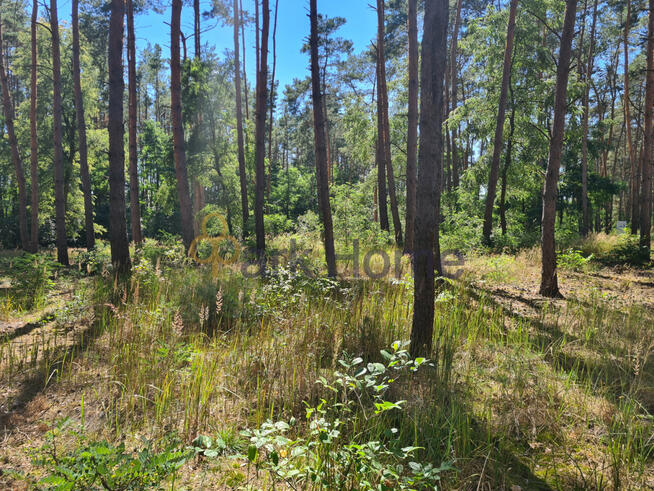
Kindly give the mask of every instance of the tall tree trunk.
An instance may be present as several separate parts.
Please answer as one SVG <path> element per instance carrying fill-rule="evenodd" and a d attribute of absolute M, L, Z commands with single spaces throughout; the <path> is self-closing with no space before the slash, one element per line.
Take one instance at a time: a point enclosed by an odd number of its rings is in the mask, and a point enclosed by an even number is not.
<path fill-rule="evenodd" d="M 72 20 L 73 42 L 73 76 L 76 114 L 78 130 L 78 138 L 80 170 L 81 180 L 84 197 L 85 228 L 86 246 L 89 251 L 95 247 L 95 241 L 93 207 L 93 202 L 89 169 L 88 165 L 86 129 L 83 98 L 80 76 L 81 71 L 80 64 L 80 47 L 78 13 L 78 0 L 72 0 Z"/>
<path fill-rule="evenodd" d="M 505 49 L 503 71 L 496 124 L 493 153 L 490 170 L 489 181 L 485 206 L 485 212 L 483 228 L 483 238 L 486 243 L 490 244 L 493 224 L 493 214 L 500 163 L 500 159 L 503 145 L 503 129 L 505 121 L 505 116 L 507 95 L 511 76 L 516 13 L 517 12 L 518 0 L 511 0 L 510 7 Z"/>
<path fill-rule="evenodd" d="M 501 181 L 500 201 L 499 205 L 500 225 L 503 237 L 507 235 L 506 206 L 507 176 L 509 167 L 510 167 L 512 160 L 513 139 L 515 130 L 515 118 L 516 110 L 514 101 L 512 101 L 512 109 L 510 117 L 510 130 L 508 138 L 505 159 L 505 164 L 502 170 Z"/>
<path fill-rule="evenodd" d="M 320 71 L 318 60 L 318 27 L 317 0 L 310 0 L 310 41 L 311 63 L 312 95 L 314 122 L 314 132 L 315 152 L 318 198 L 323 226 L 324 245 L 328 272 L 329 277 L 336 277 L 337 272 L 336 265 L 334 241 L 329 191 L 325 124 L 321 90 Z"/>
<path fill-rule="evenodd" d="M 37 117 L 37 84 L 38 80 L 37 63 L 37 31 L 38 9 L 38 0 L 33 0 L 31 18 L 31 60 L 30 83 L 30 138 L 31 160 L 31 252 L 35 253 L 38 251 L 39 209 L 38 158 Z"/>
<path fill-rule="evenodd" d="M 25 173 L 18 149 L 18 142 L 14 128 L 14 108 L 7 78 L 7 67 L 5 65 L 5 51 L 2 32 L 2 19 L 0 19 L 0 83 L 2 83 L 2 107 L 4 111 L 5 121 L 5 125 L 9 139 L 9 145 L 11 149 L 11 159 L 14 165 L 14 169 L 16 173 L 16 181 L 18 184 L 18 228 L 20 239 L 20 244 L 23 250 L 28 251 L 32 250 L 30 237 L 27 231 L 27 184 L 25 181 Z"/>
<path fill-rule="evenodd" d="M 195 40 L 194 49 L 195 47 L 194 54 L 195 58 L 200 59 L 201 55 L 201 44 L 200 33 L 201 27 L 200 4 L 200 0 L 193 0 L 194 20 L 194 36 Z"/>
<path fill-rule="evenodd" d="M 269 0 L 262 0 L 262 24 L 260 50 L 258 55 L 257 86 L 255 140 L 255 162 L 256 166 L 255 207 L 256 253 L 259 259 L 263 259 L 265 251 L 264 207 L 265 189 L 265 144 L 267 89 L 267 75 L 268 71 L 267 62 L 270 15 L 269 8 Z"/>
<path fill-rule="evenodd" d="M 462 0 L 457 0 L 455 19 L 450 49 L 448 73 L 449 75 L 449 83 L 451 90 L 451 110 L 455 110 L 458 104 L 457 95 L 457 63 L 458 41 L 458 35 L 460 28 L 461 20 Z M 453 188 L 458 188 L 459 184 L 459 178 L 461 167 L 466 166 L 464 161 L 461 166 L 458 158 L 457 139 L 457 127 L 453 125 L 450 129 L 451 133 L 451 156 L 452 164 L 451 168 Z M 448 118 L 450 111 L 448 108 Z"/>
<path fill-rule="evenodd" d="M 273 46 L 273 58 L 270 90 L 269 119 L 268 142 L 268 168 L 267 183 L 266 196 L 268 200 L 271 191 L 272 171 L 272 164 L 273 158 L 272 154 L 274 121 L 275 93 L 275 81 L 277 56 L 276 45 L 276 39 L 278 11 L 279 0 L 276 0 L 275 5 L 275 13 L 274 17 L 272 38 Z"/>
<path fill-rule="evenodd" d="M 385 54 L 385 27 L 384 0 L 377 0 L 377 18 L 378 22 L 377 41 L 378 91 L 378 102 L 377 106 L 378 110 L 381 114 L 381 118 L 377 117 L 380 124 L 378 131 L 378 138 L 380 138 L 382 143 L 382 153 L 388 181 L 388 191 L 394 230 L 395 241 L 398 246 L 402 246 L 403 238 L 396 194 L 394 174 L 391 155 L 390 128 L 388 109 L 388 93 L 386 79 Z"/>
<path fill-rule="evenodd" d="M 420 135 L 417 201 L 414 246 L 414 309 L 410 350 L 412 356 L 428 356 L 431 352 L 434 322 L 434 296 L 435 290 L 434 269 L 442 273 L 440 258 L 434 254 L 439 238 L 438 233 L 440 209 L 440 197 L 442 185 L 443 147 L 442 125 L 443 121 L 443 80 L 446 69 L 448 11 L 448 0 L 434 0 L 425 3 L 424 33 L 422 43 L 420 127 Z"/>
<path fill-rule="evenodd" d="M 55 216 L 56 240 L 58 260 L 63 265 L 69 265 L 65 220 L 66 206 L 65 180 L 62 143 L 62 112 L 60 47 L 57 5 L 57 0 L 50 0 L 50 18 L 52 41 L 53 94 L 53 106 L 52 110 L 53 120 L 53 159 L 55 194 Z"/>
<path fill-rule="evenodd" d="M 6 130 L 10 145 L 12 160 L 16 175 L 19 193 L 19 206 L 18 210 L 19 234 L 22 249 L 26 251 L 31 251 L 31 245 L 30 237 L 28 233 L 27 214 L 27 188 L 22 160 L 19 151 L 14 126 L 14 113 L 7 73 L 7 68 L 5 65 L 5 52 L 2 29 L 2 19 L 0 19 L 0 82 L 2 86 L 2 99 Z"/>
<path fill-rule="evenodd" d="M 128 37 L 127 41 L 128 69 L 128 87 L 129 151 L 130 209 L 132 239 L 137 245 L 143 241 L 141 225 L 140 199 L 138 169 L 137 138 L 137 120 L 136 57 L 133 0 L 126 0 L 127 4 L 127 23 Z"/>
<path fill-rule="evenodd" d="M 629 64 L 629 41 L 631 14 L 631 1 L 627 0 L 626 11 L 626 19 L 624 33 L 624 89 L 623 106 L 626 128 L 626 140 L 628 151 L 629 164 L 631 169 L 630 190 L 630 195 L 631 209 L 630 213 L 632 233 L 637 233 L 638 225 L 638 212 L 639 206 L 638 202 L 637 169 L 636 155 L 632 137 L 630 102 L 630 87 Z"/>
<path fill-rule="evenodd" d="M 585 79 L 585 86 L 583 98 L 582 149 L 582 187 L 581 191 L 582 211 L 582 222 L 581 235 L 585 237 L 588 233 L 590 228 L 590 215 L 588 205 L 588 143 L 590 92 L 594 59 L 595 38 L 598 0 L 594 0 L 593 12 L 590 37 L 590 41 Z"/>
<path fill-rule="evenodd" d="M 555 92 L 554 117 L 549 149 L 549 158 L 546 173 L 543 195 L 542 230 L 542 265 L 540 294 L 549 297 L 560 297 L 556 268 L 555 232 L 556 205 L 558 194 L 558 184 L 562 154 L 565 125 L 567 88 L 570 68 L 570 63 L 577 5 L 577 0 L 566 0 L 565 14 L 561 40 Z"/>
<path fill-rule="evenodd" d="M 646 86 L 644 118 L 644 149 L 642 163 L 641 209 L 640 244 L 642 255 L 646 261 L 650 261 L 651 247 L 651 226 L 652 182 L 652 169 L 654 161 L 654 128 L 652 119 L 654 115 L 654 0 L 649 0 L 649 11 L 647 53 L 647 63 Z"/>
<path fill-rule="evenodd" d="M 246 58 L 245 28 L 244 16 L 243 11 L 242 4 L 242 0 L 239 0 L 240 9 L 239 9 L 241 33 L 242 47 L 243 69 L 244 100 L 245 106 L 245 122 L 249 121 L 249 91 L 247 81 Z M 247 149 L 248 142 L 247 132 L 246 135 L 245 144 Z"/>
<path fill-rule="evenodd" d="M 234 14 L 234 38 L 235 88 L 236 108 L 237 130 L 238 156 L 240 188 L 241 194 L 242 222 L 242 240 L 248 235 L 248 220 L 249 216 L 247 190 L 247 180 L 244 144 L 242 102 L 241 93 L 241 81 L 239 47 L 239 29 L 240 19 L 239 0 L 234 0 L 233 4 Z"/>
<path fill-rule="evenodd" d="M 175 164 L 178 196 L 180 204 L 182 237 L 187 251 L 193 240 L 193 220 L 188 178 L 182 115 L 181 84 L 180 37 L 182 0 L 173 0 L 172 4 L 171 23 L 171 115 L 173 134 L 173 148 Z"/>
<path fill-rule="evenodd" d="M 109 180 L 110 228 L 109 232 L 112 264 L 119 275 L 127 274 L 130 268 L 129 245 L 127 237 L 125 191 L 124 138 L 123 105 L 124 86 L 122 53 L 123 49 L 123 22 L 125 15 L 124 0 L 111 0 L 111 12 L 110 16 L 108 49 L 109 87 L 108 131 L 109 135 Z"/>
<path fill-rule="evenodd" d="M 409 94 L 408 113 L 406 183 L 406 197 L 405 240 L 404 253 L 413 253 L 416 206 L 417 164 L 417 149 L 418 135 L 417 131 L 418 119 L 418 69 L 418 46 L 417 23 L 417 0 L 408 0 L 408 34 L 409 68 L 409 81 L 408 88 Z"/>

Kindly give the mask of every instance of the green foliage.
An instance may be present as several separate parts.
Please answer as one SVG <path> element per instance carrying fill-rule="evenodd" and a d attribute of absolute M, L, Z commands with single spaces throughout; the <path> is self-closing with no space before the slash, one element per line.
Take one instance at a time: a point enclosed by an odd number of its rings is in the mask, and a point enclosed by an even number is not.
<path fill-rule="evenodd" d="M 34 452 L 34 464 L 43 469 L 47 475 L 37 482 L 37 489 L 78 490 L 136 490 L 158 488 L 163 481 L 174 475 L 192 454 L 188 451 L 179 449 L 175 442 L 169 442 L 160 450 L 155 450 L 151 442 L 144 440 L 144 447 L 138 451 L 128 452 L 124 443 L 116 445 L 103 441 L 92 441 L 83 433 L 71 432 L 77 442 L 72 450 L 62 449 L 58 439 L 62 432 L 69 424 L 68 420 L 63 420 L 47 434 L 45 443 Z"/>
<path fill-rule="evenodd" d="M 385 363 L 368 363 L 365 367 L 361 358 L 339 360 L 342 370 L 335 371 L 331 382 L 321 377 L 318 382 L 334 395 L 329 401 L 324 399 L 316 406 L 306 408 L 306 435 L 296 428 L 297 422 L 294 418 L 289 421 L 267 422 L 257 429 L 242 432 L 250 441 L 247 454 L 242 458 L 268 474 L 273 483 L 284 482 L 294 488 L 313 489 L 370 490 L 412 489 L 435 489 L 443 472 L 453 469 L 448 463 L 436 468 L 432 463 L 420 462 L 417 455 L 421 447 L 402 445 L 396 428 L 386 425 L 394 413 L 404 411 L 404 401 L 389 399 L 391 387 L 404 377 L 417 371 L 427 360 L 420 358 L 412 360 L 396 341 L 390 351 L 382 351 Z M 373 439 L 374 429 L 379 423 L 384 429 L 381 439 Z M 294 438 L 287 436 L 294 430 L 302 435 Z"/>
<path fill-rule="evenodd" d="M 52 290 L 55 285 L 54 281 L 54 277 L 59 269 L 59 266 L 50 255 L 44 254 L 24 254 L 4 261 L 4 266 L 8 266 L 12 278 L 11 291 L 17 300 L 16 301 L 22 310 L 28 310 L 42 307 L 48 295 Z"/>
<path fill-rule="evenodd" d="M 560 268 L 579 272 L 587 270 L 591 261 L 593 260 L 593 255 L 586 257 L 584 257 L 581 251 L 573 249 L 568 249 L 557 254 L 557 264 Z"/>

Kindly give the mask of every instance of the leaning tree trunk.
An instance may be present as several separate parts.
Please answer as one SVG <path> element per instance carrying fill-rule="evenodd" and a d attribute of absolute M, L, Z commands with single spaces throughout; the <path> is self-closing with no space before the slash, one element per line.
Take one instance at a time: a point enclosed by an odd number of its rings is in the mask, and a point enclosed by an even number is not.
<path fill-rule="evenodd" d="M 109 28 L 108 57 L 109 78 L 108 83 L 109 100 L 108 119 L 109 147 L 109 204 L 110 208 L 109 227 L 109 233 L 112 263 L 117 274 L 121 276 L 129 272 L 130 265 L 129 244 L 127 237 L 125 192 L 124 137 L 123 108 L 123 99 L 124 87 L 122 54 L 123 48 L 123 34 L 124 0 L 111 0 L 111 10 Z"/>
<path fill-rule="evenodd" d="M 267 86 L 267 66 L 268 44 L 270 16 L 268 0 L 262 0 L 262 23 L 258 71 L 257 76 L 255 143 L 255 161 L 256 165 L 255 210 L 256 254 L 259 259 L 263 259 L 265 251 L 264 209 L 265 185 L 265 142 L 266 120 Z"/>
<path fill-rule="evenodd" d="M 403 241 L 402 227 L 398 207 L 395 185 L 394 172 L 392 164 L 390 134 L 390 127 L 388 111 L 388 93 L 386 79 L 385 54 L 385 44 L 384 40 L 385 32 L 384 0 L 377 0 L 377 19 L 378 23 L 377 42 L 378 98 L 378 109 L 381 113 L 381 118 L 377 117 L 381 125 L 378 131 L 378 138 L 380 138 L 382 143 L 381 154 L 383 158 L 388 181 L 388 191 L 396 245 L 401 246 Z"/>
<path fill-rule="evenodd" d="M 86 247 L 89 251 L 94 248 L 95 242 L 93 207 L 90 175 L 88 164 L 86 127 L 80 75 L 80 46 L 78 12 L 78 0 L 72 0 L 73 62 L 73 75 L 75 106 L 77 119 L 79 156 L 81 181 L 84 198 L 85 226 Z"/>
<path fill-rule="evenodd" d="M 180 204 L 182 237 L 187 251 L 193 240 L 193 220 L 187 170 L 183 123 L 182 116 L 181 81 L 180 39 L 182 0 L 173 0 L 172 4 L 171 23 L 171 115 L 173 135 L 173 148 L 175 164 L 178 196 Z"/>
<path fill-rule="evenodd" d="M 140 199 L 138 169 L 137 140 L 137 114 L 138 106 L 137 95 L 135 34 L 134 29 L 134 17 L 133 0 L 127 0 L 127 25 L 128 37 L 127 41 L 128 69 L 128 116 L 129 124 L 128 129 L 129 133 L 128 137 L 129 143 L 129 175 L 130 197 L 130 212 L 132 239 L 136 244 L 140 244 L 143 240 L 141 224 Z"/>
<path fill-rule="evenodd" d="M 418 135 L 417 131 L 418 117 L 418 48 L 417 25 L 417 0 L 408 0 L 408 37 L 409 77 L 408 88 L 409 94 L 408 113 L 406 183 L 406 210 L 405 227 L 406 225 L 404 253 L 413 253 L 416 206 L 417 156 L 417 147 Z"/>
<path fill-rule="evenodd" d="M 542 266 L 540 292 L 543 296 L 554 297 L 560 297 L 556 268 L 555 234 L 556 204 L 558 193 L 558 184 L 562 154 L 565 125 L 566 109 L 566 99 L 576 12 L 577 0 L 566 0 L 566 5 L 564 21 L 561 39 L 555 91 L 554 118 L 549 149 L 549 159 L 547 167 L 543 195 L 542 230 L 541 246 L 542 250 Z"/>
<path fill-rule="evenodd" d="M 37 84 L 38 80 L 37 63 L 37 31 L 38 9 L 38 0 L 33 0 L 31 18 L 31 60 L 30 83 L 30 139 L 31 163 L 31 252 L 37 253 L 38 249 L 39 212 L 38 157 L 37 120 Z"/>
<path fill-rule="evenodd" d="M 442 185 L 443 147 L 442 127 L 443 123 L 443 81 L 446 65 L 448 10 L 448 0 L 436 0 L 425 3 L 424 31 L 422 45 L 420 131 L 419 161 L 414 249 L 414 309 L 410 350 L 412 356 L 429 355 L 431 351 L 434 319 L 434 269 L 442 273 L 440 258 L 434 254 L 438 240 L 438 217 L 440 213 L 440 197 Z"/>
<path fill-rule="evenodd" d="M 14 115 L 6 68 L 4 61 L 4 52 L 2 26 L 2 19 L 0 19 L 0 82 L 2 86 L 2 99 L 6 130 L 10 145 L 12 160 L 16 175 L 19 193 L 19 210 L 18 208 L 19 235 L 22 249 L 26 251 L 32 250 L 28 232 L 27 219 L 27 198 L 26 183 L 23 165 L 18 148 L 18 143 L 16 138 L 13 119 Z"/>
<path fill-rule="evenodd" d="M 69 265 L 65 220 L 66 209 L 65 182 L 62 142 L 62 111 L 60 46 L 57 7 L 57 0 L 50 0 L 50 18 L 52 41 L 53 94 L 53 106 L 52 110 L 53 124 L 53 156 L 55 199 L 55 221 L 57 253 L 59 262 L 64 265 Z"/>
<path fill-rule="evenodd" d="M 242 240 L 247 236 L 249 212 L 248 207 L 246 165 L 245 158 L 243 128 L 243 119 L 241 89 L 240 57 L 239 54 L 239 24 L 240 16 L 238 0 L 234 0 L 233 8 L 234 10 L 234 49 L 235 79 L 235 89 L 237 129 L 238 157 L 238 163 L 241 197 L 242 219 Z"/>
<path fill-rule="evenodd" d="M 582 222 L 581 235 L 586 237 L 590 229 L 590 218 L 588 198 L 588 140 L 589 118 L 590 91 L 594 59 L 594 51 L 598 0 L 594 0 L 593 14 L 591 27 L 589 51 L 585 76 L 585 85 L 583 98 L 582 135 L 582 163 L 581 161 L 582 181 L 581 197 L 582 205 Z"/>
<path fill-rule="evenodd" d="M 503 130 L 505 121 L 506 101 L 511 75 L 516 13 L 517 12 L 518 0 L 511 0 L 504 57 L 503 73 L 498 108 L 494 141 L 494 146 L 490 169 L 489 182 L 487 191 L 483 229 L 483 238 L 486 243 L 490 244 L 493 224 L 493 211 L 494 207 L 503 141 Z"/>
<path fill-rule="evenodd" d="M 316 169 L 318 197 L 320 212 L 323 224 L 324 244 L 328 274 L 331 278 L 337 275 L 332 218 L 330 203 L 325 124 L 321 90 L 320 71 L 318 60 L 318 29 L 317 0 L 310 0 L 310 41 L 311 63 L 312 95 L 314 122 L 314 134 Z"/>
<path fill-rule="evenodd" d="M 645 260 L 649 262 L 651 251 L 651 214 L 652 192 L 652 170 L 654 159 L 654 128 L 652 119 L 654 115 L 654 0 L 649 0 L 649 12 L 647 54 L 647 66 L 644 121 L 644 141 L 645 148 L 643 153 L 642 170 L 641 211 L 640 244 L 642 254 Z"/>

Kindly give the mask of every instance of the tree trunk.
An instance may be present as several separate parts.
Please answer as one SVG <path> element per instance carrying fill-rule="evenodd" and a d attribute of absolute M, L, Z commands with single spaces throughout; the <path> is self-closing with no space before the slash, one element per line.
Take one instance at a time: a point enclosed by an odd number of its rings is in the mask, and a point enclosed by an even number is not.
<path fill-rule="evenodd" d="M 646 261 L 650 261 L 651 247 L 651 214 L 652 192 L 652 172 L 654 152 L 654 128 L 652 119 L 654 115 L 654 0 L 649 0 L 649 11 L 647 53 L 647 63 L 646 86 L 644 120 L 644 148 L 642 164 L 641 214 L 640 243 L 642 255 Z"/>
<path fill-rule="evenodd" d="M 318 60 L 318 49 L 317 0 L 310 0 L 310 24 L 311 28 L 310 35 L 312 95 L 314 122 L 314 134 L 316 169 L 318 198 L 323 226 L 324 244 L 328 273 L 329 277 L 336 277 L 337 272 L 336 267 L 335 252 L 331 208 L 330 204 L 325 125 L 320 78 L 320 70 Z"/>
<path fill-rule="evenodd" d="M 406 181 L 406 199 L 405 240 L 404 253 L 413 253 L 416 206 L 417 156 L 417 142 L 418 136 L 417 132 L 418 118 L 418 48 L 417 25 L 417 0 L 408 0 L 408 34 L 409 66 L 409 78 L 408 89 L 409 93 L 408 114 Z"/>
<path fill-rule="evenodd" d="M 19 210 L 18 208 L 19 235 L 22 249 L 26 251 L 30 251 L 32 246 L 28 232 L 27 219 L 27 189 L 23 165 L 18 148 L 18 144 L 15 133 L 14 124 L 14 114 L 7 74 L 7 69 L 4 58 L 5 55 L 2 30 L 2 19 L 0 19 L 0 80 L 2 87 L 2 99 L 6 130 L 10 145 L 12 160 L 16 175 L 19 194 Z"/>
<path fill-rule="evenodd" d="M 181 87 L 180 35 L 181 21 L 182 0 L 173 0 L 172 4 L 171 23 L 171 114 L 173 134 L 173 145 L 178 195 L 180 204 L 182 236 L 187 251 L 193 240 L 193 220 L 187 169 L 182 114 Z"/>
<path fill-rule="evenodd" d="M 201 44 L 200 33 L 201 27 L 200 4 L 200 0 L 193 0 L 194 18 L 194 38 L 195 42 L 194 47 L 195 48 L 194 53 L 195 58 L 200 59 L 201 55 Z"/>
<path fill-rule="evenodd" d="M 265 192 L 265 144 L 267 89 L 267 75 L 268 71 L 267 62 L 270 15 L 269 8 L 269 0 L 262 0 L 262 24 L 260 50 L 258 57 L 256 110 L 255 143 L 255 161 L 256 165 L 255 210 L 256 254 L 261 261 L 265 253 L 264 204 Z"/>
<path fill-rule="evenodd" d="M 66 209 L 65 182 L 62 142 L 62 124 L 61 73 L 60 50 L 59 32 L 57 8 L 57 0 L 50 0 L 50 18 L 52 41 L 53 94 L 53 106 L 52 110 L 53 122 L 53 159 L 55 194 L 55 216 L 56 240 L 58 260 L 63 265 L 69 265 L 65 220 Z"/>
<path fill-rule="evenodd" d="M 30 83 L 30 138 L 31 160 L 31 252 L 36 253 L 38 250 L 39 210 L 38 157 L 37 120 L 37 84 L 38 80 L 37 63 L 37 31 L 38 9 L 38 0 L 33 0 L 31 18 L 31 60 Z"/>
<path fill-rule="evenodd" d="M 72 0 L 72 20 L 73 42 L 73 76 L 75 103 L 78 131 L 78 138 L 80 170 L 81 180 L 84 197 L 85 229 L 86 244 L 87 250 L 93 249 L 95 245 L 93 206 L 91 184 L 88 163 L 86 129 L 82 90 L 80 76 L 81 71 L 80 66 L 80 47 L 78 13 L 78 0 Z"/>
<path fill-rule="evenodd" d="M 129 244 L 127 237 L 125 193 L 124 136 L 123 107 L 123 99 L 124 87 L 122 54 L 123 48 L 123 20 L 125 16 L 124 0 L 112 0 L 109 29 L 108 57 L 109 78 L 108 82 L 109 98 L 108 121 L 109 143 L 109 180 L 110 228 L 109 232 L 112 263 L 117 274 L 122 275 L 128 273 L 130 267 Z"/>
<path fill-rule="evenodd" d="M 137 111 L 136 70 L 136 53 L 135 42 L 134 21 L 133 0 L 126 0 L 127 4 L 127 19 L 128 41 L 127 51 L 128 59 L 128 82 L 129 156 L 130 206 L 132 240 L 139 245 L 143 240 L 141 226 L 140 199 L 138 172 L 137 135 Z"/>
<path fill-rule="evenodd" d="M 462 0 L 457 0 L 456 12 L 450 50 L 448 71 L 449 75 L 449 83 L 451 90 L 451 110 L 455 110 L 458 104 L 457 95 L 457 67 L 458 37 L 461 21 Z M 458 188 L 460 171 L 465 165 L 465 161 L 460 167 L 458 157 L 458 152 L 456 143 L 457 139 L 457 129 L 454 125 L 451 129 L 451 157 L 452 165 L 451 167 L 453 188 Z M 448 109 L 448 117 L 450 112 Z"/>
<path fill-rule="evenodd" d="M 514 101 L 512 101 L 512 109 L 510 119 L 510 132 L 508 137 L 506 154 L 505 159 L 505 164 L 502 170 L 500 198 L 499 208 L 500 220 L 500 225 L 503 237 L 506 236 L 507 232 L 506 207 L 507 173 L 512 161 L 513 140 L 515 129 L 515 118 L 516 110 Z"/>
<path fill-rule="evenodd" d="M 566 100 L 576 13 L 577 0 L 566 0 L 565 18 L 562 32 L 555 90 L 554 117 L 549 149 L 549 156 L 543 194 L 542 231 L 542 266 L 540 294 L 549 297 L 560 297 L 556 268 L 555 231 L 556 205 L 558 194 L 558 184 L 563 145 L 566 111 Z"/>
<path fill-rule="evenodd" d="M 269 199 L 272 182 L 272 164 L 273 158 L 272 153 L 274 120 L 275 94 L 275 85 L 276 63 L 277 54 L 276 53 L 276 40 L 278 9 L 279 0 L 276 0 L 275 5 L 275 11 L 272 36 L 273 48 L 273 58 L 270 90 L 269 119 L 268 142 L 268 170 L 267 179 L 266 198 Z"/>
<path fill-rule="evenodd" d="M 506 104 L 508 89 L 510 82 L 512 66 L 512 56 L 514 40 L 516 12 L 517 12 L 518 0 L 511 0 L 510 7 L 505 49 L 503 71 L 496 124 L 493 153 L 490 170 L 489 181 L 485 206 L 485 212 L 483 228 L 483 237 L 485 242 L 490 244 L 493 224 L 493 212 L 496 194 L 496 190 L 500 164 L 500 160 L 503 144 L 503 130 L 505 119 Z"/>
<path fill-rule="evenodd" d="M 240 13 L 238 0 L 234 0 L 233 6 L 234 12 L 234 42 L 235 84 L 237 131 L 239 174 L 241 197 L 242 219 L 242 239 L 247 238 L 249 213 L 248 206 L 246 165 L 244 147 L 243 122 L 241 88 L 240 59 L 239 52 L 239 27 Z"/>
<path fill-rule="evenodd" d="M 443 119 L 443 80 L 446 69 L 448 6 L 448 0 L 435 0 L 425 3 L 424 31 L 422 45 L 420 127 L 419 161 L 414 249 L 414 309 L 410 351 L 413 356 L 427 356 L 431 353 L 434 318 L 434 269 L 442 273 L 440 257 L 433 254 L 437 248 L 440 207 L 440 197 L 442 185 L 443 143 L 442 127 Z"/>
<path fill-rule="evenodd" d="M 589 51 L 585 76 L 585 86 L 583 98 L 582 149 L 582 187 L 581 191 L 582 211 L 582 223 L 581 234 L 584 238 L 588 234 L 590 227 L 590 215 L 588 207 L 588 146 L 589 112 L 590 90 L 594 60 L 595 35 L 596 27 L 598 0 L 594 0 L 593 14 L 591 27 Z"/>
<path fill-rule="evenodd" d="M 246 58 L 245 28 L 244 16 L 243 15 L 242 1 L 239 0 L 240 9 L 240 21 L 241 33 L 242 47 L 243 69 L 244 100 L 245 106 L 245 122 L 249 121 L 249 93 L 247 81 Z M 247 131 L 245 135 L 246 137 L 245 141 L 246 149 L 248 144 Z"/>
<path fill-rule="evenodd" d="M 384 0 L 377 0 L 377 18 L 378 22 L 377 41 L 378 97 L 377 107 L 382 116 L 377 118 L 380 125 L 378 129 L 378 136 L 382 143 L 381 152 L 386 170 L 388 182 L 388 191 L 394 230 L 395 241 L 398 246 L 402 246 L 403 238 L 395 188 L 394 170 L 392 165 L 390 135 L 390 127 L 388 111 L 388 93 L 386 79 L 385 54 L 385 40 L 384 42 L 385 31 Z"/>
<path fill-rule="evenodd" d="M 627 4 L 626 19 L 624 33 L 624 90 L 623 105 L 626 128 L 626 141 L 628 149 L 628 155 L 631 172 L 630 186 L 631 212 L 631 233 L 637 233 L 639 223 L 638 216 L 639 203 L 638 203 L 637 168 L 636 156 L 632 138 L 630 103 L 630 88 L 629 65 L 629 39 L 631 15 L 631 1 L 627 0 Z"/>

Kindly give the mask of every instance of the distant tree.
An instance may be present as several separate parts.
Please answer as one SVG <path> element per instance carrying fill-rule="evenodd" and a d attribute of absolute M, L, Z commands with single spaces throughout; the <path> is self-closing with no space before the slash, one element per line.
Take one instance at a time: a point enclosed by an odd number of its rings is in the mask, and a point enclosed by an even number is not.
<path fill-rule="evenodd" d="M 419 68 L 417 24 L 417 0 L 408 0 L 408 76 L 408 126 L 407 130 L 406 197 L 406 214 L 405 223 L 406 229 L 405 234 L 404 253 L 413 253 L 416 207 L 417 165 L 418 121 L 418 86 Z"/>
<path fill-rule="evenodd" d="M 435 287 L 434 270 L 442 273 L 440 257 L 434 253 L 438 252 L 440 201 L 443 172 L 443 82 L 446 68 L 447 34 L 449 7 L 448 0 L 435 0 L 425 3 L 424 33 L 422 43 L 420 131 L 419 161 L 413 267 L 414 271 L 414 309 L 410 350 L 412 356 L 427 355 L 431 352 L 434 320 L 434 301 Z"/>
<path fill-rule="evenodd" d="M 127 14 L 127 51 L 128 73 L 128 131 L 129 165 L 130 209 L 132 240 L 137 244 L 141 243 L 143 239 L 141 224 L 140 197 L 138 169 L 137 115 L 138 108 L 137 91 L 136 56 L 136 47 L 134 23 L 134 9 L 133 0 L 126 0 Z"/>
<path fill-rule="evenodd" d="M 236 113 L 237 127 L 238 163 L 242 217 L 242 238 L 246 237 L 248 232 L 249 210 L 247 191 L 247 180 L 244 143 L 243 113 L 242 106 L 242 95 L 239 48 L 239 33 L 240 17 L 239 4 L 238 0 L 234 0 L 233 7 L 234 39 L 234 73 L 235 93 Z"/>
<path fill-rule="evenodd" d="M 549 148 L 549 156 L 543 193 L 542 232 L 541 244 L 542 254 L 542 265 L 540 294 L 549 297 L 560 297 L 556 268 L 555 231 L 556 205 L 558 193 L 558 183 L 562 157 L 566 112 L 566 98 L 569 74 L 577 4 L 577 0 L 566 0 L 565 16 L 561 38 L 556 80 L 554 108 L 554 117 Z"/>
<path fill-rule="evenodd" d="M 173 0 L 171 18 L 171 56 L 170 60 L 171 70 L 171 113 L 175 167 L 176 171 L 178 197 L 180 204 L 182 237 L 186 248 L 189 248 L 193 239 L 193 220 L 188 178 L 182 114 L 181 87 L 181 69 L 180 48 L 182 0 Z"/>
<path fill-rule="evenodd" d="M 37 86 L 38 76 L 37 34 L 38 6 L 38 0 L 33 0 L 32 7 L 30 27 L 31 37 L 31 56 L 30 79 L 30 143 L 31 165 L 31 251 L 35 253 L 38 251 L 39 239 L 38 235 L 39 227 L 39 194 L 38 171 L 38 149 L 37 120 Z"/>
<path fill-rule="evenodd" d="M 645 260 L 649 261 L 651 252 L 651 228 L 652 184 L 652 170 L 654 163 L 654 127 L 653 123 L 654 109 L 654 0 L 649 0 L 649 13 L 647 47 L 647 64 L 645 105 L 644 116 L 644 150 L 642 160 L 641 221 L 640 247 Z"/>
<path fill-rule="evenodd" d="M 117 274 L 124 275 L 129 272 L 130 266 L 129 244 L 127 237 L 125 191 L 124 135 L 123 108 L 124 85 L 123 72 L 123 26 L 125 6 L 123 0 L 111 0 L 111 8 L 109 26 L 108 61 L 109 75 L 109 98 L 108 119 L 109 153 L 109 233 L 112 263 Z"/>

